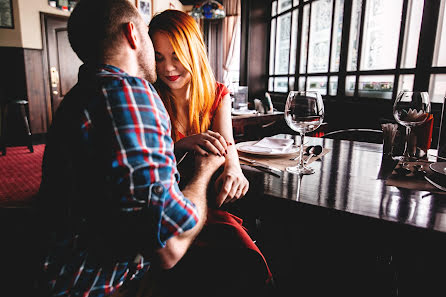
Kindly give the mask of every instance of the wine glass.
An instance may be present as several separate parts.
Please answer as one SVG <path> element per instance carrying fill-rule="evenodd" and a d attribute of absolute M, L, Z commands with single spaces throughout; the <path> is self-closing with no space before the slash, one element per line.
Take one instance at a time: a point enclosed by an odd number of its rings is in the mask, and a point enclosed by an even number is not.
<path fill-rule="evenodd" d="M 416 160 L 414 153 L 409 146 L 410 140 L 411 129 L 424 123 L 429 116 L 431 106 L 429 96 L 427 92 L 422 92 L 416 91 L 412 92 L 408 91 L 403 91 L 398 94 L 393 106 L 393 116 L 398 123 L 406 127 L 406 138 L 404 152 L 402 157 L 397 157 L 402 161 L 411 161 Z"/>
<path fill-rule="evenodd" d="M 316 130 L 322 123 L 324 116 L 324 106 L 322 98 L 318 92 L 310 91 L 291 91 L 288 95 L 285 107 L 285 111 L 284 113 L 286 122 L 291 129 L 299 133 L 301 139 L 299 152 L 300 154 L 299 162 L 297 166 L 287 167 L 286 170 L 291 173 L 296 174 L 313 174 L 315 170 L 304 165 L 303 156 L 304 137 L 306 133 Z"/>

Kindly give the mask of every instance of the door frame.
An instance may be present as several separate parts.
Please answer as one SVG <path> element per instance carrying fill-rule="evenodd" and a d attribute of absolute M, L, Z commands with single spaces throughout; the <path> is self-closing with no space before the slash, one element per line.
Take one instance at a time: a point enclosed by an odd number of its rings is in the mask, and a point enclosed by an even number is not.
<path fill-rule="evenodd" d="M 47 19 L 51 18 L 52 19 L 56 19 L 64 21 L 68 21 L 69 16 L 64 16 L 52 14 L 48 13 L 40 12 L 41 27 L 42 37 L 42 55 L 43 69 L 43 73 L 45 92 L 45 100 L 47 116 L 48 123 L 48 127 L 51 125 L 53 116 L 52 100 L 50 75 L 49 74 L 50 70 L 49 59 L 48 55 L 49 55 L 47 35 Z"/>

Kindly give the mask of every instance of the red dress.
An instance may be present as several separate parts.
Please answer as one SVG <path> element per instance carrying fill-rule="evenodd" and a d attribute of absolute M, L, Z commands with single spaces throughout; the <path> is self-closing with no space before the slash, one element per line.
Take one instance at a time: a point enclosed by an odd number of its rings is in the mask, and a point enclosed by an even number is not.
<path fill-rule="evenodd" d="M 253 241 L 247 232 L 246 228 L 242 225 L 243 220 L 236 216 L 224 210 L 209 208 L 205 226 L 200 234 L 197 238 L 194 244 L 195 247 L 206 248 L 226 249 L 229 250 L 233 249 L 236 252 L 245 249 L 253 251 L 261 258 L 264 264 L 265 282 L 270 282 L 272 277 L 270 270 L 263 255 L 257 246 Z M 222 100 L 229 91 L 223 84 L 217 82 L 216 95 L 214 103 L 211 110 L 211 119 L 214 118 Z M 186 137 L 182 134 L 178 132 L 180 139 Z"/>

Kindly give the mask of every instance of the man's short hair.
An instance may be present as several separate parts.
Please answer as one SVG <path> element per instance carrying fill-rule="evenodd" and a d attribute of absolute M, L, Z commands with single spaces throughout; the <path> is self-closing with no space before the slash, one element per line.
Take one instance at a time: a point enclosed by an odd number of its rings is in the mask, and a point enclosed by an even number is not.
<path fill-rule="evenodd" d="M 119 49 L 118 41 L 123 29 L 124 24 L 131 21 L 137 24 L 142 20 L 135 6 L 129 0 L 81 0 L 77 4 L 68 21 L 68 37 L 72 48 L 79 58 L 85 63 L 89 62 L 96 63 L 105 56 L 112 54 L 114 50 Z"/>

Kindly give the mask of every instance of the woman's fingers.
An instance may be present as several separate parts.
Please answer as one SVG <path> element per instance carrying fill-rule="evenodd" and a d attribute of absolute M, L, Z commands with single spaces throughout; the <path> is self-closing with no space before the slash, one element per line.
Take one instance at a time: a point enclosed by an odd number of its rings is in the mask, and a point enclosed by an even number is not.
<path fill-rule="evenodd" d="M 202 133 L 201 136 L 201 141 L 199 142 L 200 146 L 201 146 L 208 151 L 217 155 L 224 156 L 227 152 L 227 151 L 221 142 L 219 138 L 214 137 L 214 136 L 207 133 Z"/>
<path fill-rule="evenodd" d="M 217 139 L 220 143 L 225 151 L 226 153 L 228 145 L 225 139 L 220 133 L 209 130 L 208 129 L 207 133 Z"/>

